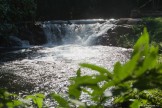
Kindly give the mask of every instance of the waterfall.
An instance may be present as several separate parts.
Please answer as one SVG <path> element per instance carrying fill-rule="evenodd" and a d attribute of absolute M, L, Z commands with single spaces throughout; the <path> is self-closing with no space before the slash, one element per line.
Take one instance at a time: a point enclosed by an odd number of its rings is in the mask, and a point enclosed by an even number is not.
<path fill-rule="evenodd" d="M 43 34 L 45 33 L 47 40 L 47 45 L 39 46 L 32 46 L 28 48 L 24 48 L 22 49 L 16 48 L 17 51 L 0 54 L 0 73 L 4 73 L 5 76 L 0 78 L 0 82 L 8 81 L 11 83 L 0 83 L 0 86 L 6 88 L 22 95 L 22 96 L 26 96 L 27 92 L 34 93 L 42 92 L 48 94 L 55 92 L 56 93 L 67 93 L 67 87 L 70 84 L 69 79 L 76 76 L 76 71 L 79 67 L 78 63 L 87 63 L 96 64 L 103 67 L 107 68 L 111 72 L 115 63 L 119 62 L 122 64 L 126 62 L 130 57 L 129 57 L 131 50 L 119 47 L 115 47 L 98 45 L 93 45 L 94 41 L 98 40 L 103 37 L 105 40 L 104 36 L 108 36 L 107 33 L 108 30 L 114 28 L 116 20 L 104 20 L 81 20 L 59 21 L 50 21 L 40 22 L 36 24 L 44 30 L 44 33 L 40 32 Z M 14 36 L 11 36 L 10 39 L 14 40 L 12 44 L 17 44 L 21 47 L 25 47 L 29 46 L 29 42 L 18 38 Z M 82 69 L 82 72 L 86 75 L 96 74 L 92 70 L 86 69 Z M 49 100 L 45 100 L 48 105 L 47 107 L 55 107 L 56 103 Z M 81 98 L 84 102 L 90 102 L 86 100 L 90 97 L 86 95 Z M 11 49 L 7 49 L 6 52 Z M 41 38 L 36 36 L 37 38 Z M 112 102 L 110 101 L 108 104 Z"/>
<path fill-rule="evenodd" d="M 97 37 L 107 34 L 107 31 L 111 28 L 115 26 L 114 23 L 117 21 L 113 19 L 108 20 L 98 19 L 92 19 L 90 20 L 78 20 L 60 21 L 46 21 L 42 23 L 42 26 L 45 34 L 47 38 L 47 44 L 51 45 L 66 44 L 76 44 L 85 45 L 89 45 L 93 44 L 93 43 Z"/>

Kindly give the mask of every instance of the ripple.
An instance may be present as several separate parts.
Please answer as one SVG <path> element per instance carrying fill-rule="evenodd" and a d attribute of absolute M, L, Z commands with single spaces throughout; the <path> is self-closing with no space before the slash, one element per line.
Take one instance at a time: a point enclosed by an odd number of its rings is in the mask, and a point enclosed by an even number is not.
<path fill-rule="evenodd" d="M 12 53 L 11 53 L 6 56 L 0 56 L 4 59 L 0 59 L 2 63 L 0 63 L 0 74 L 1 74 L 12 73 L 12 82 L 9 77 L 4 77 L 11 82 L 9 84 L 6 82 L 2 83 L 8 88 L 16 91 L 18 90 L 14 87 L 17 87 L 17 82 L 19 85 L 19 92 L 25 91 L 24 87 L 28 88 L 31 87 L 30 91 L 33 92 L 54 92 L 52 91 L 65 93 L 67 90 L 67 86 L 71 83 L 69 83 L 68 79 L 76 75 L 76 71 L 79 67 L 78 63 L 83 63 L 83 62 L 95 64 L 106 68 L 111 71 L 113 70 L 113 65 L 118 61 L 122 63 L 124 63 L 130 58 L 130 54 L 132 50 L 133 49 L 128 49 L 116 47 L 102 46 L 90 46 L 70 45 L 60 45 L 62 46 L 36 48 L 38 47 L 31 48 L 22 52 Z M 93 71 L 86 69 L 82 69 L 83 74 L 92 74 Z M 2 60 L 13 58 L 11 57 L 18 57 L 21 56 L 21 57 L 21 59 L 16 59 L 9 60 L 6 62 Z M 5 79 L 1 77 L 0 77 L 0 82 L 1 82 Z M 21 55 L 25 55 L 26 56 L 22 56 Z"/>

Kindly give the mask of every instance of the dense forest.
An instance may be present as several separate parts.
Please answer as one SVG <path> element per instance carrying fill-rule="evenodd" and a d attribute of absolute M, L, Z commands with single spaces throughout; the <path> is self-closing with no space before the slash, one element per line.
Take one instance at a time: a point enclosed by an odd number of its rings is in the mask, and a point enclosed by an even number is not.
<path fill-rule="evenodd" d="M 9 22 L 26 21 L 40 20 L 63 19 L 76 19 L 95 18 L 110 18 L 115 17 L 113 18 L 126 17 L 130 17 L 130 15 L 131 11 L 135 9 L 138 10 L 161 11 L 162 9 L 162 1 L 160 0 L 0 0 L 1 4 L 0 5 L 0 14 L 1 14 L 0 18 L 0 22 L 4 22 L 5 21 Z"/>
<path fill-rule="evenodd" d="M 38 12 L 38 17 L 36 18 L 45 19 L 71 19 L 90 18 L 99 18 L 126 17 L 130 17 L 131 10 L 135 9 L 146 10 L 162 10 L 162 1 L 158 0 L 40 0 L 36 3 L 38 3 L 38 9 L 37 14 Z"/>

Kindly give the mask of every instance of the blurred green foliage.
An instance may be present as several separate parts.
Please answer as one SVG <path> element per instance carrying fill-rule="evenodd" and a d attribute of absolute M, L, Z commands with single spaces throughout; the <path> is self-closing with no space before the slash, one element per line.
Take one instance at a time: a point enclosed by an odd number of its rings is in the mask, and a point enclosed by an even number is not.
<path fill-rule="evenodd" d="M 160 46 L 159 47 L 159 51 L 161 54 L 162 50 L 162 17 L 153 18 L 149 17 L 148 18 L 144 18 L 143 20 L 143 24 L 147 27 L 150 35 L 150 40 L 152 44 Z"/>
<path fill-rule="evenodd" d="M 124 64 L 120 64 L 119 62 L 114 65 L 114 69 L 113 72 L 110 72 L 105 69 L 95 65 L 89 64 L 80 64 L 81 67 L 95 70 L 100 74 L 86 75 L 80 75 L 72 79 L 72 83 L 69 88 L 69 94 L 71 98 L 78 100 L 80 100 L 81 95 L 84 91 L 85 92 L 89 94 L 91 98 L 91 102 L 92 101 L 96 103 L 92 106 L 94 107 L 90 106 L 86 102 L 85 105 L 86 107 L 94 108 L 104 108 L 107 101 L 113 99 L 114 99 L 113 104 L 119 107 L 130 107 L 135 108 L 135 107 L 139 108 L 140 106 L 153 105 L 161 106 L 162 104 L 161 97 L 157 95 L 154 91 L 158 90 L 160 93 L 161 91 L 162 80 L 161 82 L 162 74 L 162 65 L 158 63 L 158 47 L 149 44 L 149 36 L 145 28 L 144 32 L 140 38 L 136 43 L 134 46 L 134 50 L 132 56 L 130 60 Z M 106 95 L 108 91 L 106 90 L 111 89 L 111 91 L 112 95 Z M 87 90 L 90 89 L 90 91 Z"/>
<path fill-rule="evenodd" d="M 0 23 L 10 22 L 10 23 L 14 22 L 27 21 L 31 21 L 35 19 L 36 14 L 36 10 L 37 6 L 35 0 L 0 0 Z"/>

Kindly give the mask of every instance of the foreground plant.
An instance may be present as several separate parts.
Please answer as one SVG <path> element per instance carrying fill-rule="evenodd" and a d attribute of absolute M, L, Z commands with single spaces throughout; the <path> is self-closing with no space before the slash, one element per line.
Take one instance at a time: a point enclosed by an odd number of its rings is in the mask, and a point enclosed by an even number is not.
<path fill-rule="evenodd" d="M 98 74 L 86 75 L 81 75 L 81 70 L 80 68 L 77 72 L 77 76 L 71 79 L 71 84 L 69 87 L 69 96 L 73 101 L 69 100 L 70 103 L 73 103 L 82 108 L 86 108 L 84 107 L 91 108 L 101 108 L 105 107 L 107 102 L 113 100 L 112 104 L 109 106 L 114 107 L 112 106 L 127 107 L 136 108 L 148 106 L 162 106 L 162 98 L 160 94 L 162 87 L 162 65 L 158 63 L 158 47 L 149 44 L 149 37 L 148 33 L 146 29 L 144 29 L 144 31 L 142 35 L 139 40 L 138 40 L 134 46 L 134 50 L 132 54 L 132 56 L 130 60 L 124 64 L 122 64 L 118 62 L 114 65 L 114 69 L 113 72 L 110 72 L 106 69 L 92 64 L 88 64 L 84 63 L 79 65 L 83 68 L 87 68 L 93 70 L 94 70 L 99 73 Z M 90 97 L 90 101 L 95 102 L 92 104 L 90 104 L 86 102 L 82 103 L 80 99 L 83 93 L 87 93 Z"/>
<path fill-rule="evenodd" d="M 134 46 L 134 50 L 131 59 L 124 64 L 117 62 L 114 66 L 114 70 L 111 72 L 106 69 L 102 67 L 91 64 L 84 63 L 80 64 L 81 68 L 78 69 L 76 77 L 69 79 L 71 80 L 71 84 L 68 91 L 68 97 L 64 98 L 63 96 L 53 93 L 48 95 L 58 103 L 57 107 L 66 108 L 76 107 L 83 108 L 93 108 L 116 107 L 121 107 L 140 108 L 144 108 L 148 106 L 153 107 L 158 107 L 162 106 L 162 97 L 161 93 L 162 85 L 162 65 L 158 61 L 158 47 L 149 44 L 149 37 L 148 33 L 145 28 L 142 35 L 139 39 Z M 33 104 L 38 108 L 42 108 L 46 103 L 42 101 L 46 98 L 41 93 L 36 95 L 28 96 L 24 99 L 30 99 L 33 103 L 25 103 L 21 101 L 16 101 L 12 100 L 12 102 L 17 102 L 16 106 L 23 105 L 30 106 L 30 104 L 34 107 Z M 91 75 L 82 75 L 81 69 L 86 68 L 97 71 Z M 89 101 L 83 102 L 82 98 L 83 94 L 87 94 Z M 4 101 L 0 102 L 1 106 L 5 104 Z M 0 99 L 6 99 L 0 95 Z M 112 102 L 109 105 L 108 102 Z"/>

